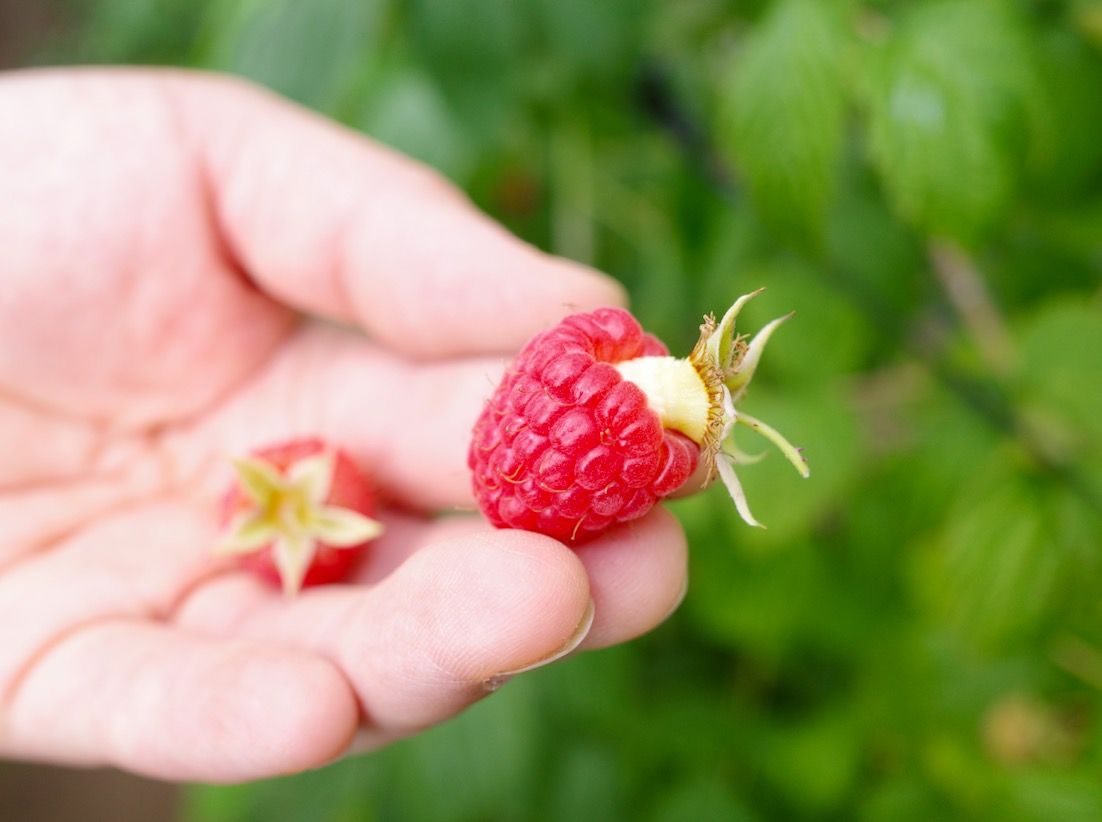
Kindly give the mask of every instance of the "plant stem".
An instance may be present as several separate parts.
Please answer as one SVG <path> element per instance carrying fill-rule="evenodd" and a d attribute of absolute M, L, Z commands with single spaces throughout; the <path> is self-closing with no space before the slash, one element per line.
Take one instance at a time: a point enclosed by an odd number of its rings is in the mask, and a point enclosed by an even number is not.
<path fill-rule="evenodd" d="M 1014 357 L 1014 347 L 1010 334 L 981 273 L 967 253 L 952 241 L 934 240 L 929 243 L 929 254 L 933 268 L 948 299 L 975 341 L 981 354 L 994 373 L 1004 377 L 1010 372 Z"/>

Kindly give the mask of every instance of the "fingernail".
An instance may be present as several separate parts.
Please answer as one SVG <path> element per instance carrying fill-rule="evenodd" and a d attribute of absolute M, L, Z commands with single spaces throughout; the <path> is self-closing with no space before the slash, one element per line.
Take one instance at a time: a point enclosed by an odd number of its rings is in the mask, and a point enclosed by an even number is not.
<path fill-rule="evenodd" d="M 500 673 L 491 680 L 499 682 L 498 687 L 509 677 L 545 666 L 566 656 L 576 649 L 587 636 L 593 624 L 595 613 L 594 602 L 590 600 L 578 626 L 568 639 L 557 649 L 551 654 L 531 664 L 518 669 Z"/>

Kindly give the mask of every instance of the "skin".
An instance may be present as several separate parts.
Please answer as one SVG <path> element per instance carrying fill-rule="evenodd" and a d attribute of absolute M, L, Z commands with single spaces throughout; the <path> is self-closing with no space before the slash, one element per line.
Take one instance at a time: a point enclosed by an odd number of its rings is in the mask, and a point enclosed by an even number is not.
<path fill-rule="evenodd" d="M 208 75 L 127 71 L 53 71 L 8 74 L 0 82 L 0 261 L 0 756 L 79 765 L 111 765 L 167 779 L 233 782 L 299 771 L 418 732 L 461 711 L 518 672 L 580 648 L 601 648 L 655 628 L 677 605 L 685 587 L 685 543 L 676 522 L 662 510 L 575 551 L 539 534 L 492 530 L 473 514 L 464 457 L 469 429 L 508 357 L 533 333 L 573 311 L 623 302 L 622 289 L 592 270 L 536 252 L 478 213 L 449 183 L 409 160 L 239 81 Z M 319 434 L 340 443 L 378 479 L 387 527 L 353 584 L 312 589 L 292 601 L 212 556 L 218 494 L 230 480 L 226 455 L 303 434 Z"/>

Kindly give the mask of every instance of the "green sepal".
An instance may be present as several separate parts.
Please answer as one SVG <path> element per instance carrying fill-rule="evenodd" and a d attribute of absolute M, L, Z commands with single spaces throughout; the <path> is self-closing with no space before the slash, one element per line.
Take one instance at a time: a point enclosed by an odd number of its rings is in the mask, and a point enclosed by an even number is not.
<path fill-rule="evenodd" d="M 379 522 L 358 512 L 349 509 L 332 506 L 319 508 L 311 517 L 306 526 L 310 533 L 327 544 L 336 547 L 351 547 L 361 544 L 377 537 L 382 533 L 383 527 Z"/>

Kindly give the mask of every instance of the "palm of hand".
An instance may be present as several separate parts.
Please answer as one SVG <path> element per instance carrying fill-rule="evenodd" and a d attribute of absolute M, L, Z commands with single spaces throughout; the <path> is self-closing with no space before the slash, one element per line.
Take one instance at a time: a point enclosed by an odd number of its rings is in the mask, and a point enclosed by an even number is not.
<path fill-rule="evenodd" d="M 575 553 L 539 535 L 487 530 L 476 518 L 428 519 L 422 512 L 469 504 L 464 456 L 469 425 L 500 370 L 500 358 L 558 313 L 617 299 L 615 288 L 574 266 L 541 257 L 483 220 L 444 184 L 406 161 L 236 84 L 180 75 L 32 75 L 0 83 L 0 108 L 26 112 L 17 125 L 0 130 L 0 152 L 16 171 L 0 181 L 0 234 L 5 257 L 0 309 L 0 753 L 78 763 L 106 762 L 171 778 L 239 780 L 312 767 L 349 748 L 374 746 L 440 721 L 486 693 L 486 684 L 571 646 L 597 609 L 585 648 L 620 641 L 652 627 L 670 611 L 684 586 L 684 547 L 676 527 L 662 513 Z M 386 497 L 386 531 L 352 585 L 312 590 L 293 603 L 212 559 L 215 498 L 227 479 L 224 455 L 290 436 L 315 432 L 339 442 L 371 469 Z"/>

